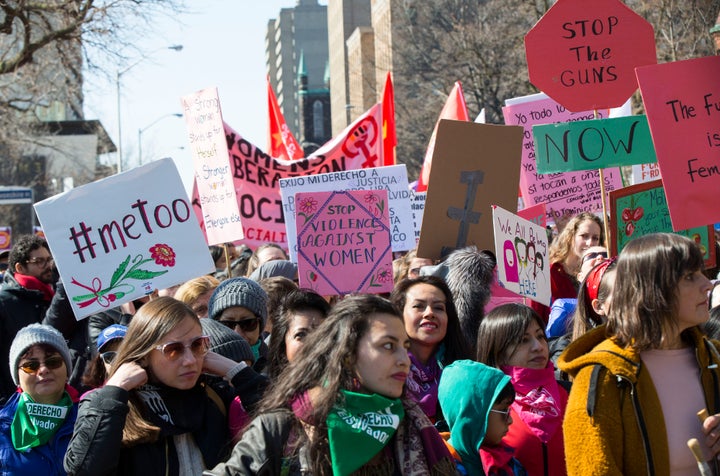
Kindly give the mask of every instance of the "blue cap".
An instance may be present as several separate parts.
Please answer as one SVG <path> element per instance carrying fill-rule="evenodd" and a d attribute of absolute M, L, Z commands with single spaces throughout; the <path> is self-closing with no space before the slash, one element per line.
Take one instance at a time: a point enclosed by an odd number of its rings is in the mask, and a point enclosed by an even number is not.
<path fill-rule="evenodd" d="M 97 347 L 98 351 L 101 351 L 102 347 L 109 342 L 116 339 L 121 339 L 125 336 L 127 331 L 127 327 L 119 324 L 113 324 L 104 329 L 98 336 L 97 341 Z"/>

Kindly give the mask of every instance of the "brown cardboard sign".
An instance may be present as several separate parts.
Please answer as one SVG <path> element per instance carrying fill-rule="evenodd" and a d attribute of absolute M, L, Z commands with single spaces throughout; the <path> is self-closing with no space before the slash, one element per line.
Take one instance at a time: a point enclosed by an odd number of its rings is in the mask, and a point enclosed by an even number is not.
<path fill-rule="evenodd" d="M 515 214 L 517 209 L 523 128 L 519 126 L 491 125 L 463 121 L 441 120 L 438 128 L 428 189 L 417 255 L 436 260 L 453 249 L 474 245 L 481 249 L 494 250 L 494 238 L 491 205 L 497 205 Z"/>

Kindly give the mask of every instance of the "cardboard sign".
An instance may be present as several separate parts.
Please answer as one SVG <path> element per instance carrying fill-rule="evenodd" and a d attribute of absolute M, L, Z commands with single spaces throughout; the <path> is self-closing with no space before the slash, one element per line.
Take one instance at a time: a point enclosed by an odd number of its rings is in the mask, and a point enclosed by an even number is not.
<path fill-rule="evenodd" d="M 610 193 L 611 218 L 610 223 L 610 251 L 613 256 L 619 254 L 627 243 L 637 237 L 656 232 L 673 232 L 672 226 L 664 189 L 661 179 L 649 182 L 631 186 Z M 706 267 L 714 267 L 716 258 L 712 226 L 702 226 L 675 232 L 693 239 L 699 245 L 704 254 L 705 263 Z"/>
<path fill-rule="evenodd" d="M 638 89 L 634 71 L 635 67 L 657 63 L 653 26 L 618 0 L 558 0 L 525 36 L 526 54 L 530 81 L 541 90 L 571 111 L 619 107 Z"/>
<path fill-rule="evenodd" d="M 157 289 L 167 288 L 212 271 L 215 267 L 172 158 L 167 158 L 77 188 L 35 204 L 35 209 L 43 228 L 74 313 L 78 319 L 139 298 Z"/>
<path fill-rule="evenodd" d="M 416 245 L 419 240 L 422 224 L 424 214 L 425 204 L 427 196 L 427 192 L 413 192 L 411 200 L 412 202 L 413 222 L 413 226 L 415 234 L 415 239 Z"/>
<path fill-rule="evenodd" d="M 712 56 L 639 68 L 637 73 L 667 197 L 674 231 L 720 222 L 720 209 L 717 205 L 717 195 L 720 188 L 720 83 L 720 56 Z"/>
<path fill-rule="evenodd" d="M 519 125 L 524 128 L 522 156 L 522 166 L 520 178 L 520 189 L 525 208 L 544 203 L 546 206 L 547 220 L 555 222 L 564 216 L 571 216 L 585 211 L 593 213 L 602 210 L 599 174 L 598 170 L 544 174 L 538 173 L 535 156 L 535 144 L 532 133 L 532 127 L 538 124 L 585 121 L 598 117 L 607 117 L 608 110 L 573 113 L 543 94 L 539 94 L 505 101 L 508 105 L 502 109 L 506 124 Z M 622 178 L 619 168 L 604 169 L 605 186 L 607 191 L 622 188 Z"/>
<path fill-rule="evenodd" d="M 316 192 L 302 192 L 295 195 L 295 216 L 298 226 L 298 273 L 301 287 L 311 288 L 322 295 L 346 295 L 354 292 L 369 293 L 391 292 L 393 285 L 392 253 L 390 240 L 389 203 L 387 190 L 355 190 L 350 191 Z"/>
<path fill-rule="evenodd" d="M 226 124 L 225 133 L 231 161 L 230 168 L 236 193 L 245 236 L 240 242 L 254 248 L 268 242 L 276 243 L 284 249 L 288 248 L 283 208 L 281 200 L 279 182 L 281 178 L 298 177 L 378 166 L 382 163 L 381 106 L 376 104 L 347 127 L 344 131 L 308 157 L 290 161 L 272 157 L 244 138 Z M 192 202 L 199 222 L 203 225 L 203 217 L 197 193 L 193 192 Z"/>
<path fill-rule="evenodd" d="M 461 121 L 441 120 L 439 125 L 426 201 L 421 233 L 417 254 L 435 260 L 454 249 L 474 245 L 481 249 L 494 249 L 493 224 L 490 206 L 495 204 L 514 211 L 517 209 L 517 195 L 523 130 L 519 127 L 492 125 Z"/>
<path fill-rule="evenodd" d="M 235 241 L 243 238 L 243 229 L 239 212 L 237 199 L 233 182 L 218 93 L 216 88 L 210 88 L 185 96 L 181 100 L 187 127 L 191 153 L 193 160 L 197 187 L 208 244 L 216 244 Z"/>
<path fill-rule="evenodd" d="M 567 123 L 540 125 L 533 126 L 533 130 L 538 172 L 546 173 L 601 169 L 611 167 L 656 162 L 655 153 L 646 117 L 641 115 L 608 119 L 601 119 Z"/>
<path fill-rule="evenodd" d="M 498 265 L 498 283 L 503 287 L 519 295 L 528 297 L 542 304 L 549 305 L 551 297 L 550 276 L 550 265 L 548 257 L 549 244 L 547 234 L 544 228 L 509 212 L 499 207 L 492 207 L 494 229 L 495 249 Z"/>
<path fill-rule="evenodd" d="M 415 247 L 412 205 L 410 200 L 411 194 L 408 185 L 406 166 L 404 164 L 395 166 L 373 168 L 284 179 L 280 179 L 280 188 L 283 208 L 285 213 L 287 237 L 291 260 L 295 262 L 297 258 L 297 227 L 295 218 L 295 194 L 301 192 L 310 192 L 352 190 L 372 190 L 383 189 L 388 191 L 389 201 L 389 217 L 391 226 L 393 251 L 406 251 Z"/>

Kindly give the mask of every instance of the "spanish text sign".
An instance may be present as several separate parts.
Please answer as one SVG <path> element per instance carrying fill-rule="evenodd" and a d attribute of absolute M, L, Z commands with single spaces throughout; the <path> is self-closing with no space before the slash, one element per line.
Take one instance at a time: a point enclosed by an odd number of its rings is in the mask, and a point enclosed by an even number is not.
<path fill-rule="evenodd" d="M 295 216 L 298 229 L 297 243 L 298 271 L 301 286 L 312 289 L 322 295 L 346 295 L 354 292 L 369 293 L 391 292 L 393 285 L 392 255 L 390 233 L 388 192 L 384 190 L 357 190 L 352 191 L 318 192 L 296 193 L 295 198 Z"/>
<path fill-rule="evenodd" d="M 399 165 L 328 173 L 302 177 L 284 178 L 280 180 L 280 190 L 285 218 L 285 223 L 291 260 L 297 261 L 296 239 L 297 235 L 297 225 L 295 219 L 295 194 L 299 192 L 309 192 L 351 190 L 369 190 L 384 189 L 388 191 L 389 201 L 389 218 L 391 227 L 393 251 L 406 251 L 415 247 L 414 218 L 411 199 L 412 195 L 408 186 L 406 165 Z"/>
<path fill-rule="evenodd" d="M 124 173 L 79 187 L 37 203 L 35 208 L 59 271 L 75 315 L 79 319 L 141 297 L 156 289 L 164 289 L 215 270 L 214 265 L 179 175 L 172 159 L 162 159 Z"/>
<path fill-rule="evenodd" d="M 208 88 L 183 97 L 181 101 L 186 121 L 191 152 L 193 159 L 196 180 L 208 244 L 216 244 L 235 241 L 243 238 L 243 231 L 233 179 L 230 167 L 228 150 L 217 88 Z"/>
<path fill-rule="evenodd" d="M 498 259 L 498 281 L 501 286 L 515 293 L 546 305 L 550 304 L 551 295 L 548 253 L 549 248 L 547 235 L 545 228 L 511 213 L 499 207 L 492 206 L 496 255 Z"/>
<path fill-rule="evenodd" d="M 539 125 L 533 126 L 537 167 L 539 173 L 548 173 L 599 169 L 611 167 L 652 163 L 656 161 L 655 153 L 646 117 L 643 115 L 565 123 Z"/>
<path fill-rule="evenodd" d="M 636 70 L 661 172 L 674 231 L 720 222 L 720 209 L 717 205 L 717 195 L 720 188 L 720 80 L 720 56 L 712 56 L 701 58 L 643 67 Z"/>

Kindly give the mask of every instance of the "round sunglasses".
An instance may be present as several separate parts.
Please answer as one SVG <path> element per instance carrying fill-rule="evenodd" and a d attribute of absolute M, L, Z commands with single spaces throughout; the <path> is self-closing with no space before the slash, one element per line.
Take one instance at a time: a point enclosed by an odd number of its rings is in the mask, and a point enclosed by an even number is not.
<path fill-rule="evenodd" d="M 246 319 L 237 321 L 231 320 L 219 320 L 219 322 L 232 330 L 234 330 L 237 325 L 241 330 L 245 332 L 252 332 L 256 330 L 260 322 L 260 318 L 256 318 Z"/>
<path fill-rule="evenodd" d="M 51 370 L 55 370 L 61 367 L 64 363 L 64 359 L 60 356 L 53 356 L 48 358 L 43 362 L 36 360 L 30 360 L 20 365 L 19 364 L 19 369 L 28 374 L 32 375 L 36 375 L 42 365 Z"/>
<path fill-rule="evenodd" d="M 210 344 L 210 336 L 199 336 L 191 341 L 191 343 L 186 345 L 182 342 L 177 341 L 168 343 L 154 347 L 155 350 L 161 351 L 166 358 L 171 361 L 175 361 L 184 355 L 186 348 L 190 350 L 195 358 L 204 356 L 208 353 Z"/>

